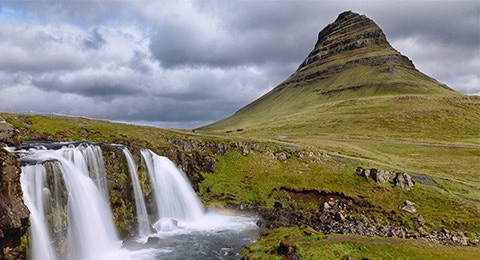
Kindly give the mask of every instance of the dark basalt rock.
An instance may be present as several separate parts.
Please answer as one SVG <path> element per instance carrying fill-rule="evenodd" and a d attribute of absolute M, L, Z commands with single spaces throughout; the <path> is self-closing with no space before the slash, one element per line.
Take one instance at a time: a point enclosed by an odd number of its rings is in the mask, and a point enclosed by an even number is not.
<path fill-rule="evenodd" d="M 416 71 L 416 69 L 412 61 L 391 46 L 382 30 L 374 21 L 368 17 L 349 11 L 340 14 L 336 20 L 321 30 L 314 48 L 300 65 L 295 73 L 274 89 L 278 91 L 289 86 L 298 87 L 298 85 L 312 80 L 319 81 L 326 80 L 336 76 L 339 73 L 361 66 L 376 67 L 385 66 L 386 73 L 394 74 L 399 68 Z M 317 90 L 317 94 L 326 95 L 334 94 L 338 92 L 350 90 L 355 90 L 366 87 L 384 87 L 384 83 L 370 82 L 368 84 L 347 86 L 330 89 L 325 89 L 321 88 Z M 393 85 L 388 85 L 391 87 L 402 87 L 406 83 L 400 81 L 397 86 Z M 408 82 L 408 84 L 413 86 L 414 82 Z"/>
<path fill-rule="evenodd" d="M 20 248 L 21 238 L 25 233 L 29 225 L 28 217 L 30 213 L 28 209 L 24 204 L 22 197 L 22 192 L 19 179 L 20 177 L 20 165 L 17 156 L 10 154 L 0 147 L 0 250 L 0 259 L 21 259 L 25 258 L 25 248 Z"/>

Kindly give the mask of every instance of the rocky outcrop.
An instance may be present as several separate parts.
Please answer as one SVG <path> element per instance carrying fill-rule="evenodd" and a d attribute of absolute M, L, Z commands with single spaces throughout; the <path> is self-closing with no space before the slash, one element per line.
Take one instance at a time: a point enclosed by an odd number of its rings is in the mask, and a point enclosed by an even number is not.
<path fill-rule="evenodd" d="M 419 214 L 415 216 L 413 226 L 418 225 L 418 228 L 408 228 L 402 227 L 388 221 L 377 221 L 373 218 L 368 217 L 358 211 L 359 202 L 352 199 L 341 194 L 332 194 L 318 191 L 311 194 L 316 193 L 324 199 L 319 201 L 319 206 L 315 209 L 302 209 L 301 205 L 297 204 L 284 205 L 281 203 L 276 203 L 276 207 L 268 209 L 264 208 L 256 209 L 263 218 L 258 224 L 270 229 L 281 227 L 290 227 L 294 226 L 303 227 L 310 227 L 317 231 L 326 234 L 334 233 L 341 234 L 355 234 L 363 236 L 368 236 L 421 239 L 440 244 L 455 245 L 477 245 L 480 241 L 480 234 L 468 233 L 461 231 L 453 231 L 444 229 L 428 232 L 424 229 L 425 219 Z M 291 253 L 294 248 L 289 246 L 282 246 L 284 254 L 290 251 Z M 403 207 L 413 207 L 414 203 L 410 201 L 406 201 Z M 362 205 L 361 210 L 368 210 L 369 205 Z M 410 212 L 413 214 L 417 211 Z"/>
<path fill-rule="evenodd" d="M 378 169 L 374 168 L 370 169 L 365 169 L 359 166 L 356 171 L 362 177 L 367 179 L 371 178 L 373 180 L 378 183 L 382 183 L 393 182 L 394 185 L 400 188 L 405 190 L 409 190 L 413 187 L 415 183 L 411 176 L 404 172 L 396 172 L 396 173 L 388 171 Z"/>
<path fill-rule="evenodd" d="M 22 197 L 22 192 L 19 180 L 20 176 L 20 165 L 15 155 L 10 154 L 0 147 L 0 250 L 0 259 L 23 259 L 25 256 L 25 249 L 21 244 L 21 238 L 25 233 L 29 225 L 29 209 L 24 205 Z"/>
<path fill-rule="evenodd" d="M 373 180 L 379 183 L 385 183 L 390 181 L 394 179 L 395 175 L 394 173 L 387 171 L 375 169 L 371 169 L 370 171 L 370 175 Z"/>
<path fill-rule="evenodd" d="M 214 173 L 216 162 L 215 155 L 225 155 L 228 151 L 230 147 L 227 144 L 219 142 L 207 142 L 196 139 L 170 139 L 169 142 L 174 146 L 166 152 L 167 157 L 176 163 L 186 174 L 190 180 L 195 191 L 198 191 L 198 184 L 203 180 L 203 176 L 199 173 Z"/>
<path fill-rule="evenodd" d="M 13 138 L 11 137 L 15 136 L 18 131 L 17 129 L 7 122 L 1 117 L 0 118 L 0 147 L 4 146 L 5 145 L 15 145 L 17 144 L 13 142 Z"/>
<path fill-rule="evenodd" d="M 410 176 L 407 173 L 403 172 L 399 172 L 401 173 L 397 173 L 394 179 L 394 182 L 395 186 L 399 187 L 405 190 L 409 190 L 413 187 L 414 183 L 414 182 Z"/>

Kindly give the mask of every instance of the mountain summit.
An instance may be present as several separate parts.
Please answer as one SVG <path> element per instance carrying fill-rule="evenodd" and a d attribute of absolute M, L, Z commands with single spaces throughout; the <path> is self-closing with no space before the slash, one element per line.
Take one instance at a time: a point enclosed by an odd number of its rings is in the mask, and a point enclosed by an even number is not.
<path fill-rule="evenodd" d="M 296 87 L 314 84 L 316 93 L 322 95 L 335 93 L 347 90 L 357 90 L 361 88 L 398 87 L 410 87 L 412 92 L 443 92 L 447 87 L 420 73 L 409 59 L 401 54 L 390 45 L 384 33 L 376 23 L 364 15 L 348 11 L 340 14 L 334 22 L 328 25 L 319 33 L 318 40 L 314 48 L 302 63 L 294 74 L 274 89 L 278 90 L 287 87 Z M 439 89 L 430 87 L 433 82 Z M 418 78 L 429 82 L 418 82 Z M 413 76 L 416 80 L 411 80 Z"/>
<path fill-rule="evenodd" d="M 213 131 L 224 131 L 241 128 L 250 130 L 262 135 L 289 136 L 334 136 L 338 138 L 377 138 L 384 139 L 385 135 L 399 139 L 412 138 L 414 133 L 420 138 L 442 137 L 447 132 L 453 138 L 479 133 L 478 127 L 464 121 L 478 122 L 478 116 L 473 113 L 479 107 L 470 107 L 468 103 L 478 103 L 478 100 L 462 95 L 416 69 L 412 61 L 391 46 L 383 32 L 377 24 L 366 16 L 349 11 L 340 14 L 336 20 L 320 31 L 317 42 L 312 50 L 292 75 L 265 95 L 244 107 L 230 117 L 199 129 Z M 469 126 L 468 129 L 454 128 L 455 124 Z M 449 124 L 438 124 L 438 120 L 442 120 Z M 471 125 L 473 131 L 467 132 Z"/>

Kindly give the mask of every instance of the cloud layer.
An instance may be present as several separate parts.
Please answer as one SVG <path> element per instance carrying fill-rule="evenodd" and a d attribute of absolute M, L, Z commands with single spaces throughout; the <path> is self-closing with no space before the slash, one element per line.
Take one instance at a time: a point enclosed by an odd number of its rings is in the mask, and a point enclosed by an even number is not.
<path fill-rule="evenodd" d="M 476 1 L 389 1 L 388 5 L 375 1 L 341 1 L 206 1 L 137 1 L 38 1 L 2 1 L 0 8 L 0 111 L 30 111 L 62 113 L 169 127 L 193 128 L 224 118 L 265 93 L 290 75 L 314 46 L 318 32 L 335 18 L 341 12 L 349 9 L 369 16 L 383 28 L 392 45 L 411 59 L 420 70 L 463 93 L 480 93 L 480 4 Z"/>

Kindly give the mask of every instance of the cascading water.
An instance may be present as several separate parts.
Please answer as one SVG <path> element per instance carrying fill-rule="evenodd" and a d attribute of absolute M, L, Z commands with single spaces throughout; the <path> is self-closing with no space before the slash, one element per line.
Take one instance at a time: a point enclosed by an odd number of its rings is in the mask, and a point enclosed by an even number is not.
<path fill-rule="evenodd" d="M 44 201 L 49 198 L 45 198 L 44 193 L 47 188 L 45 187 L 46 181 L 46 173 L 45 168 L 41 165 L 36 165 L 32 166 L 22 167 L 21 184 L 23 192 L 24 201 L 31 213 L 30 216 L 31 228 L 29 232 L 31 240 L 30 249 L 31 255 L 39 259 L 52 260 L 57 259 L 52 245 L 50 244 L 51 238 L 45 222 L 45 208 Z"/>
<path fill-rule="evenodd" d="M 138 177 L 137 168 L 129 151 L 125 147 L 123 151 L 129 165 L 138 218 L 139 236 L 149 237 L 156 236 L 159 240 L 142 244 L 149 239 L 125 241 L 122 247 L 122 241 L 118 239 L 112 220 L 110 208 L 106 198 L 108 193 L 104 163 L 100 147 L 84 144 L 77 147 L 70 145 L 59 150 L 35 149 L 20 153 L 25 162 L 37 164 L 22 167 L 21 181 L 25 202 L 31 211 L 30 246 L 29 255 L 31 259 L 45 259 L 49 260 L 66 259 L 70 260 L 83 259 L 149 259 L 183 259 L 187 258 L 204 259 L 233 259 L 238 257 L 228 256 L 233 252 L 237 252 L 247 243 L 252 241 L 250 235 L 245 234 L 244 229 L 255 229 L 255 221 L 252 217 L 238 216 L 231 216 L 205 211 L 189 183 L 184 173 L 175 166 L 169 159 L 157 155 L 149 150 L 142 150 L 141 153 L 147 167 L 154 192 L 154 199 L 158 213 L 157 220 L 153 227 L 159 232 L 152 234 L 143 195 Z"/>
<path fill-rule="evenodd" d="M 113 250 L 120 247 L 120 240 L 117 238 L 108 205 L 105 199 L 92 179 L 88 177 L 89 174 L 86 161 L 82 154 L 78 149 L 70 147 L 56 151 L 48 150 L 35 150 L 29 157 L 40 162 L 53 161 L 60 170 L 68 193 L 68 208 L 67 212 L 68 228 L 67 234 L 68 246 L 68 252 L 66 252 L 66 256 L 60 255 L 61 258 L 74 259 L 94 259 L 107 254 Z M 25 186 L 25 196 L 26 200 L 32 196 L 38 198 L 38 190 L 50 191 L 43 181 L 40 185 L 36 180 L 38 169 L 45 169 L 43 165 L 23 166 L 22 173 L 22 186 Z M 37 202 L 35 205 L 39 215 L 30 217 L 41 220 L 46 211 L 46 205 Z M 48 230 L 44 221 L 36 224 L 32 223 L 32 237 L 36 237 L 35 230 Z M 32 179 L 37 184 L 34 191 L 30 191 L 29 187 L 32 186 Z M 33 258 L 37 259 L 37 251 L 33 251 Z M 74 158 L 75 162 L 70 161 L 72 153 Z M 32 242 L 32 249 L 37 242 Z M 49 238 L 45 241 L 50 241 L 50 237 Z"/>
<path fill-rule="evenodd" d="M 123 152 L 126 158 L 128 164 L 134 192 L 136 208 L 138 224 L 138 235 L 141 237 L 146 237 L 151 234 L 150 225 L 148 218 L 148 216 L 144 198 L 138 177 L 137 167 L 135 163 L 131 154 L 127 148 L 123 148 Z"/>
<path fill-rule="evenodd" d="M 193 222 L 201 219 L 204 214 L 204 210 L 202 205 L 198 199 L 187 178 L 184 173 L 179 170 L 169 159 L 158 155 L 149 150 L 142 150 L 141 152 L 147 167 L 153 185 L 159 221 L 170 219 L 189 222 Z M 155 227 L 157 230 L 162 228 Z"/>
<path fill-rule="evenodd" d="M 109 193 L 107 183 L 106 173 L 105 169 L 105 165 L 102 154 L 101 148 L 98 146 L 89 145 L 87 146 L 78 146 L 78 148 L 82 154 L 87 165 L 88 172 L 90 176 L 94 181 L 98 188 L 105 198 L 105 202 L 109 200 Z"/>

